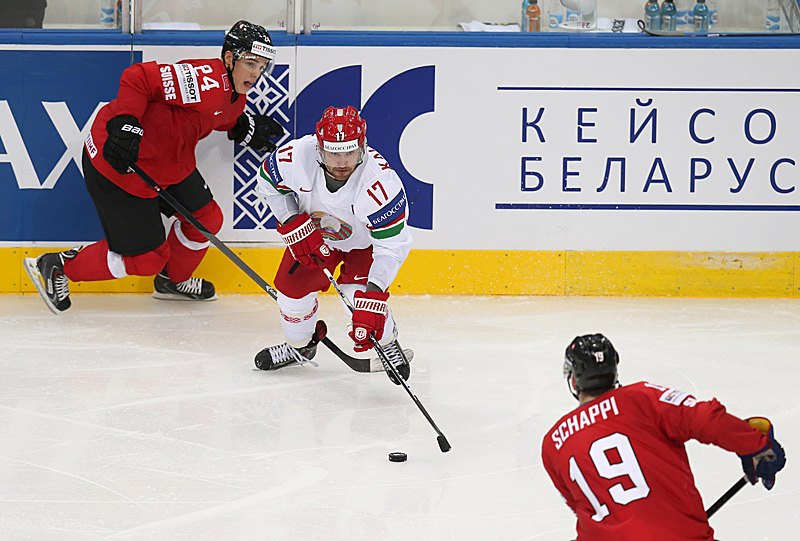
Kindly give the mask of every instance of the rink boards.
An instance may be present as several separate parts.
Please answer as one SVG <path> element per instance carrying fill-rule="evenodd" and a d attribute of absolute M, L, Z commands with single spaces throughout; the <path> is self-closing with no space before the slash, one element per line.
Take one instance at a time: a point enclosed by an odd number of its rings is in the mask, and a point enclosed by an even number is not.
<path fill-rule="evenodd" d="M 392 294 L 562 295 L 784 297 L 799 296 L 795 277 L 800 263 L 797 252 L 743 253 L 696 252 L 591 252 L 464 250 L 413 250 L 390 290 Z M 212 280 L 219 291 L 225 293 L 264 293 L 261 289 L 213 246 L 195 274 Z M 0 281 L 5 293 L 36 292 L 21 264 L 21 260 L 47 250 L 40 248 L 0 248 Z M 152 291 L 152 278 L 129 277 L 113 281 L 70 283 L 71 293 L 135 293 Z M 233 251 L 271 285 L 282 253 L 280 249 L 244 248 Z"/>
<path fill-rule="evenodd" d="M 668 39 L 628 36 L 319 33 L 304 37 L 274 33 L 279 57 L 267 81 L 249 95 L 251 111 L 273 115 L 288 129 L 283 141 L 309 132 L 325 105 L 351 104 L 361 108 L 368 124 L 368 139 L 400 175 L 408 191 L 414 247 L 392 289 L 396 293 L 595 295 L 796 296 L 795 271 L 799 245 L 797 145 L 800 135 L 800 110 L 796 107 L 800 78 L 794 57 L 800 41 L 794 38 Z M 216 57 L 222 32 L 153 33 L 128 39 L 103 33 L 62 33 L 49 40 L 29 33 L 0 34 L 0 60 L 7 66 L 33 66 L 0 84 L 0 292 L 34 291 L 20 265 L 22 256 L 98 240 L 102 234 L 78 166 L 82 140 L 99 105 L 114 98 L 119 73 L 131 60 L 173 62 L 183 58 Z M 273 216 L 253 194 L 253 176 L 262 156 L 231 143 L 219 132 L 200 144 L 198 165 L 227 217 L 219 236 L 270 282 L 281 252 Z M 213 247 L 199 271 L 223 292 L 259 292 L 259 288 Z M 112 282 L 72 284 L 72 292 L 150 292 L 150 278 L 130 278 Z"/>

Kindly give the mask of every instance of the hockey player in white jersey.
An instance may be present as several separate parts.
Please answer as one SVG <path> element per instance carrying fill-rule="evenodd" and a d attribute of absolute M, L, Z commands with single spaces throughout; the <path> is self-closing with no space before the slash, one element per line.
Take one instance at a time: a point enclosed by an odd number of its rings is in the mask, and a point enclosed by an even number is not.
<path fill-rule="evenodd" d="M 412 237 L 407 225 L 408 205 L 401 179 L 377 151 L 367 146 L 366 124 L 355 107 L 327 107 L 316 127 L 315 133 L 290 141 L 271 154 L 258 170 L 258 194 L 265 199 L 279 223 L 277 229 L 287 246 L 275 278 L 281 322 L 287 343 L 263 349 L 254 359 L 258 369 L 273 370 L 294 363 L 302 363 L 314 357 L 317 345 L 325 336 L 326 326 L 318 317 L 318 292 L 327 290 L 330 284 L 320 266 L 325 266 L 331 273 L 341 263 L 338 282 L 353 304 L 351 337 L 356 351 L 363 352 L 373 347 L 369 337 L 373 334 L 400 375 L 407 380 L 410 374 L 409 350 L 403 351 L 397 340 L 397 329 L 388 304 L 388 289 L 409 253 Z M 394 383 L 399 384 L 388 367 L 384 367 Z"/>

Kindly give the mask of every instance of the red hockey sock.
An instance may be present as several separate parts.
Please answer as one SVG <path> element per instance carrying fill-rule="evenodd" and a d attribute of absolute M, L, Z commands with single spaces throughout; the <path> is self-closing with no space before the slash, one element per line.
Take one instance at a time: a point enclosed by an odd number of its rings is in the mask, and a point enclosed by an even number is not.
<path fill-rule="evenodd" d="M 170 250 L 170 256 L 166 266 L 167 273 L 171 281 L 178 283 L 189 279 L 202 260 L 208 248 L 209 243 L 205 236 L 181 216 L 174 222 L 167 240 Z M 208 230 L 215 234 L 221 229 L 223 218 L 222 211 L 214 200 L 193 214 Z"/>
<path fill-rule="evenodd" d="M 68 279 L 73 282 L 90 281 L 110 280 L 115 278 L 109 269 L 108 260 L 108 245 L 105 239 L 84 248 L 77 254 L 75 258 L 66 260 L 64 264 L 64 272 Z"/>

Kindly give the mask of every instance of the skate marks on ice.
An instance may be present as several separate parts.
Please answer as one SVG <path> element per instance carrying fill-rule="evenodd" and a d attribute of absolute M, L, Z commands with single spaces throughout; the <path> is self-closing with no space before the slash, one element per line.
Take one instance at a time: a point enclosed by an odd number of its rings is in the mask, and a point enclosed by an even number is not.
<path fill-rule="evenodd" d="M 769 415 L 789 456 L 800 446 L 798 409 L 792 406 L 800 330 L 800 303 L 790 300 L 637 299 L 601 298 L 391 297 L 403 345 L 416 350 L 409 383 L 454 446 L 444 455 L 430 438 L 430 428 L 406 395 L 382 374 L 356 374 L 324 348 L 318 351 L 319 367 L 289 367 L 269 373 L 253 370 L 253 356 L 264 347 L 282 341 L 274 301 L 263 296 L 222 296 L 217 303 L 164 303 L 145 296 L 74 295 L 72 309 L 55 318 L 35 295 L 0 297 L 0 514 L 5 537 L 24 539 L 243 539 L 247 538 L 352 540 L 570 539 L 574 534 L 574 520 L 540 467 L 539 448 L 545 430 L 564 412 L 576 406 L 560 374 L 564 347 L 577 333 L 606 332 L 620 351 L 622 381 L 648 380 L 723 401 L 735 415 Z M 720 539 L 775 539 L 764 523 L 773 524 L 777 533 L 796 520 L 798 473 L 787 467 L 770 493 L 748 485 L 711 520 Z M 697 484 L 707 504 L 713 502 L 741 474 L 738 458 L 710 446 L 688 445 Z M 337 345 L 347 347 L 346 318 L 337 299 L 323 295 L 319 307 Z M 390 463 L 386 456 L 395 450 L 408 454 L 406 463 Z M 743 520 L 756 512 L 760 521 Z"/>

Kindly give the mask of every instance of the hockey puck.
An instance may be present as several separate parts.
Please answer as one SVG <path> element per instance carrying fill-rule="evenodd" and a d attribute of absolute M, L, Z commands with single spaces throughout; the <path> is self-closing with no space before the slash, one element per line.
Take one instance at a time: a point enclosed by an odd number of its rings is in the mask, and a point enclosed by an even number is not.
<path fill-rule="evenodd" d="M 394 462 L 404 462 L 407 460 L 407 456 L 405 453 L 399 452 L 391 452 L 393 453 L 389 453 L 388 458 L 389 456 L 389 461 Z"/>

